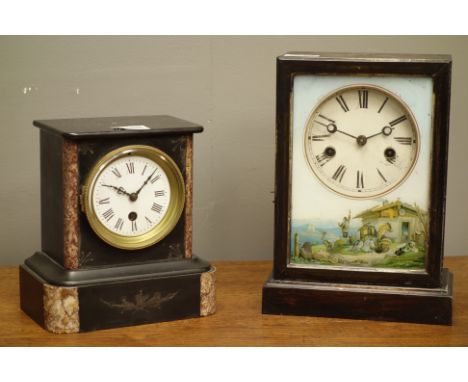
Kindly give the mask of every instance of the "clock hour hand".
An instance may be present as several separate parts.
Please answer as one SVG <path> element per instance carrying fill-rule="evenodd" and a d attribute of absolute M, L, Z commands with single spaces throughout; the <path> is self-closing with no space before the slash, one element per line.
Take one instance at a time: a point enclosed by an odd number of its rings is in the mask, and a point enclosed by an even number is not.
<path fill-rule="evenodd" d="M 331 123 L 326 126 L 328 132 L 334 134 L 332 133 L 338 132 L 342 134 L 346 135 L 354 139 L 355 139 L 359 138 L 355 136 L 338 129 L 335 123 Z"/>
<path fill-rule="evenodd" d="M 150 180 L 156 171 L 156 169 L 155 169 L 152 174 L 148 176 L 148 177 L 142 185 L 135 193 L 137 196 L 143 188 Z"/>
<path fill-rule="evenodd" d="M 129 196 L 130 198 L 131 194 L 129 194 L 129 193 L 125 191 L 123 187 L 117 187 L 112 185 L 102 184 L 102 186 L 112 188 L 116 190 L 117 190 L 118 194 L 124 194 Z"/>

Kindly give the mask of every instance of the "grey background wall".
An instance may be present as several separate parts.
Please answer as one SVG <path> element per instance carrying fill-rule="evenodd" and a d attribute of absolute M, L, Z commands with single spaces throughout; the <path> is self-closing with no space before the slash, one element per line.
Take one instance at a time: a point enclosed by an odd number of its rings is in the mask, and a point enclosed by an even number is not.
<path fill-rule="evenodd" d="M 467 255 L 468 236 L 465 232 L 468 208 L 465 198 L 468 194 L 467 170 L 468 112 L 466 105 L 468 98 L 468 37 L 334 37 L 297 36 L 249 37 L 16 37 L 2 36 L 0 43 L 0 264 L 18 264 L 40 247 L 39 168 L 39 132 L 31 126 L 32 119 L 149 114 L 169 114 L 205 125 L 206 131 L 195 139 L 195 162 L 194 252 L 210 260 L 239 260 L 272 259 L 273 219 L 275 95 L 275 57 L 289 50 L 363 52 L 422 53 L 450 53 L 454 58 L 452 93 L 451 127 L 445 249 L 447 255 Z"/>

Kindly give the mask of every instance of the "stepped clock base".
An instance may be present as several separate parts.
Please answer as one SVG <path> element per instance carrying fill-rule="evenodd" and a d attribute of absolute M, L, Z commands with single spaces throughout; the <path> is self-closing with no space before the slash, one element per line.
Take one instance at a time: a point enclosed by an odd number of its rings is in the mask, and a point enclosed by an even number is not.
<path fill-rule="evenodd" d="M 21 309 L 46 330 L 55 333 L 73 333 L 198 317 L 206 316 L 215 313 L 215 268 L 199 258 L 176 260 L 157 263 L 98 269 L 84 269 L 76 271 L 66 270 L 43 253 L 39 252 L 26 260 L 20 267 L 20 299 Z"/>
<path fill-rule="evenodd" d="M 263 288 L 262 313 L 267 314 L 278 314 L 333 317 L 377 320 L 449 325 L 452 323 L 452 290 L 453 276 L 447 269 L 443 269 L 441 288 L 423 288 L 327 283 L 283 280 L 275 280 L 270 276 Z"/>

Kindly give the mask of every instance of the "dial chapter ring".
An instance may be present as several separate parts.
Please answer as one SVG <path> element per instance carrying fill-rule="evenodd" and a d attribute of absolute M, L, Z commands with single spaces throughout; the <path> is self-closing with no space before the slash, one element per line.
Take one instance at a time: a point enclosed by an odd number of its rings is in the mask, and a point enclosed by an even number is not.
<path fill-rule="evenodd" d="M 83 195 L 83 206 L 84 212 L 91 227 L 98 237 L 110 245 L 120 249 L 131 250 L 136 250 L 145 248 L 153 245 L 164 239 L 175 227 L 179 220 L 184 208 L 185 202 L 185 189 L 184 180 L 181 172 L 177 165 L 168 154 L 154 147 L 143 145 L 131 145 L 121 147 L 111 151 L 98 160 L 89 173 L 84 184 Z M 166 174 L 171 192 L 170 200 L 166 213 L 159 223 L 154 226 L 151 230 L 140 235 L 130 236 L 119 234 L 108 229 L 100 220 L 97 216 L 93 201 L 93 192 L 100 175 L 104 170 L 116 160 L 128 156 L 139 156 L 144 157 L 155 162 Z"/>

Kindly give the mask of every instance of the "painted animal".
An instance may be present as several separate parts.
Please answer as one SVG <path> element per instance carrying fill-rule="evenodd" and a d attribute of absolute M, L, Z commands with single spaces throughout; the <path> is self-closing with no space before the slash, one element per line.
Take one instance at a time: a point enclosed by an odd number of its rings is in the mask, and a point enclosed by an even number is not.
<path fill-rule="evenodd" d="M 378 228 L 378 231 L 377 235 L 379 240 L 383 238 L 387 232 L 392 232 L 392 228 L 389 222 L 381 224 Z"/>
<path fill-rule="evenodd" d="M 392 243 L 390 239 L 383 237 L 385 238 L 380 239 L 375 247 L 375 251 L 378 253 L 382 253 L 387 252 L 390 250 L 391 243 Z"/>
<path fill-rule="evenodd" d="M 418 251 L 418 249 L 415 242 L 414 241 L 410 241 L 403 246 L 397 249 L 395 252 L 396 255 L 399 256 L 405 253 L 410 252 L 417 253 Z"/>
<path fill-rule="evenodd" d="M 366 223 L 359 229 L 360 237 L 361 240 L 364 240 L 368 238 L 369 237 L 375 237 L 378 235 L 374 226 L 369 224 L 370 223 Z"/>

